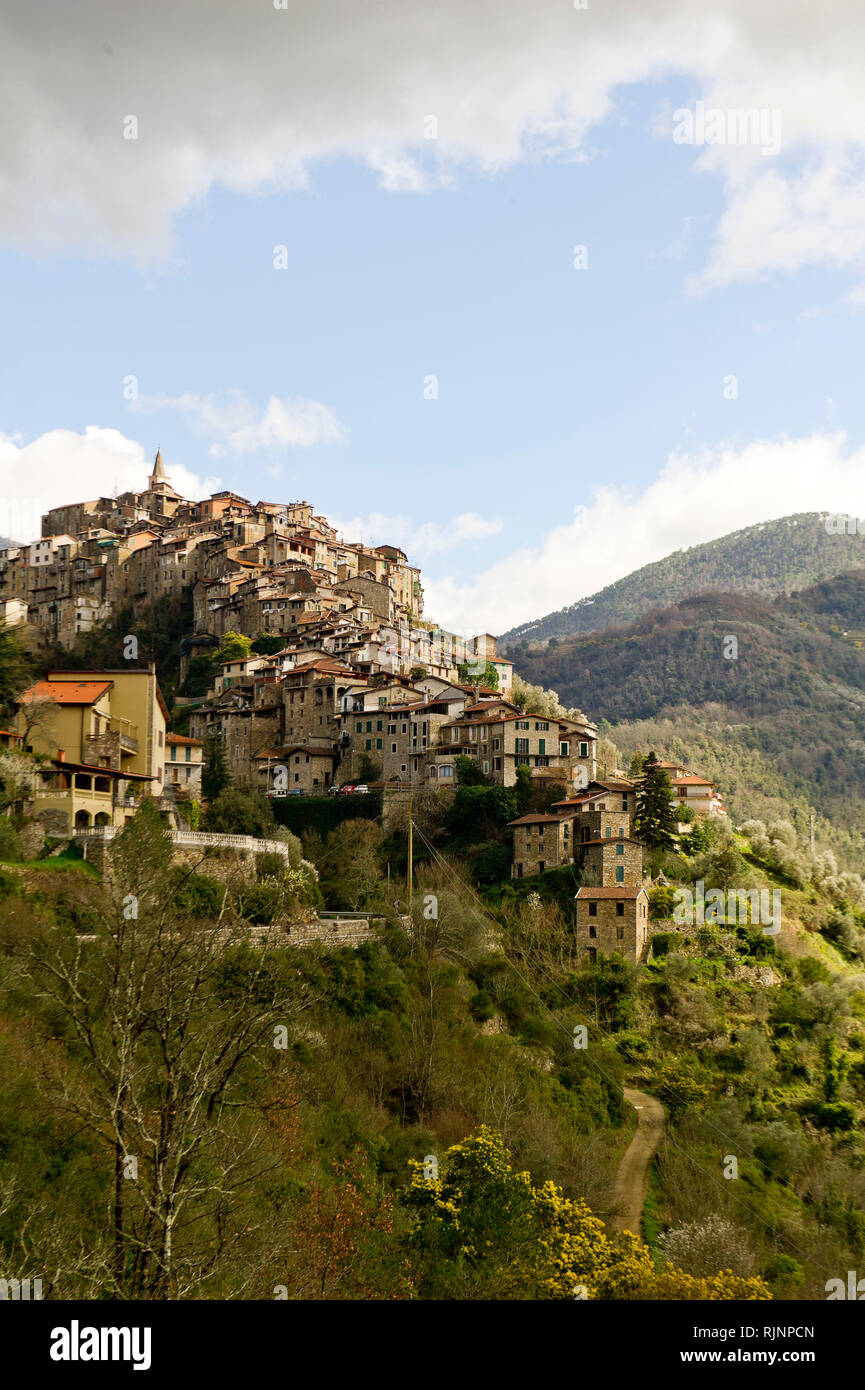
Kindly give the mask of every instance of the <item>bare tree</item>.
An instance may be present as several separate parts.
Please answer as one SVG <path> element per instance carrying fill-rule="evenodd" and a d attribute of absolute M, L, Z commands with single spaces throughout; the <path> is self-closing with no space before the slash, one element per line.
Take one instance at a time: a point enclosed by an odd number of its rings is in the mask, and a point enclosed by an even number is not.
<path fill-rule="evenodd" d="M 145 806 L 116 840 L 105 880 L 104 925 L 87 939 L 53 927 L 35 942 L 28 970 L 41 995 L 59 1010 L 83 1064 L 77 1074 L 58 1077 L 62 1099 L 111 1156 L 114 1175 L 108 1291 L 115 1297 L 172 1298 L 191 1294 L 211 1272 L 231 1237 L 229 1217 L 272 1159 L 260 1135 L 261 1120 L 249 1115 L 249 1080 L 274 1065 L 294 1019 L 307 1002 L 282 956 L 249 946 L 244 926 L 229 916 L 227 889 L 217 918 L 202 923 L 177 908 L 178 881 L 170 860 L 170 839 L 156 811 Z"/>

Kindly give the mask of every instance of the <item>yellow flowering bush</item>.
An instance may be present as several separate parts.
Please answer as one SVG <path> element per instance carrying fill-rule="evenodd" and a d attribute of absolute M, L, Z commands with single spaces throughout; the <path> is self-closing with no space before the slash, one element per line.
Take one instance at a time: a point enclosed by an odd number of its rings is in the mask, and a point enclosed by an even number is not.
<path fill-rule="evenodd" d="M 410 1242 L 425 1257 L 428 1289 L 446 1295 L 449 1286 L 471 1287 L 477 1297 L 520 1299 L 571 1299 L 584 1296 L 593 1299 L 682 1300 L 750 1300 L 771 1298 L 768 1288 L 760 1278 L 741 1278 L 726 1270 L 707 1278 L 696 1278 L 670 1265 L 657 1268 L 650 1252 L 630 1232 L 611 1238 L 583 1200 L 567 1198 L 553 1181 L 536 1186 L 528 1172 L 515 1172 L 501 1135 L 484 1126 L 471 1137 L 447 1150 L 437 1178 L 426 1178 L 423 1164 L 414 1162 L 407 1202 L 416 1217 Z"/>

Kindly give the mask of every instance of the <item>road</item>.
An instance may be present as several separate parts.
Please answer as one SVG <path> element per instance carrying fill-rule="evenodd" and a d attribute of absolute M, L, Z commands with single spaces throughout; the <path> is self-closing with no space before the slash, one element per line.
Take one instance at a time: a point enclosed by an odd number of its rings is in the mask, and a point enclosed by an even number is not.
<path fill-rule="evenodd" d="M 608 1224 L 615 1231 L 631 1230 L 642 1242 L 641 1215 L 648 1191 L 649 1169 L 652 1158 L 662 1139 L 664 1130 L 664 1110 L 657 1097 L 626 1087 L 624 1091 L 625 1099 L 637 1110 L 637 1127 L 631 1142 L 622 1159 L 616 1177 L 613 1195 L 614 1214 L 609 1217 Z"/>

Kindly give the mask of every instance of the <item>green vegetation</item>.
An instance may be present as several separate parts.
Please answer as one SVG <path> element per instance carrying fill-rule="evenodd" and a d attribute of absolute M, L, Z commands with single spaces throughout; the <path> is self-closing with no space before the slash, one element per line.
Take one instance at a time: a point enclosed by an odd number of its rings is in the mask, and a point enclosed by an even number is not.
<path fill-rule="evenodd" d="M 592 596 L 503 634 L 500 644 L 523 670 L 526 645 L 600 630 L 614 624 L 631 623 L 654 607 L 663 607 L 708 590 L 768 595 L 791 594 L 825 578 L 865 566 L 865 544 L 861 535 L 828 535 L 821 515 L 806 512 L 745 528 L 711 542 L 682 550 L 638 570 Z"/>

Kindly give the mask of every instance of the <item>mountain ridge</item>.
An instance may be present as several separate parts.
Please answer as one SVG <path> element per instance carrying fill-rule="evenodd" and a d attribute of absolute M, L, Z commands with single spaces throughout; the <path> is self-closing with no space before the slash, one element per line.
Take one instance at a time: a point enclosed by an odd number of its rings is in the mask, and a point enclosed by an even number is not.
<path fill-rule="evenodd" d="M 558 639 L 603 629 L 615 623 L 631 621 L 654 607 L 664 607 L 694 595 L 716 589 L 728 592 L 749 592 L 771 596 L 789 594 L 824 579 L 865 566 L 865 535 L 830 534 L 826 528 L 827 511 L 792 514 L 737 530 L 714 540 L 674 552 L 634 571 L 601 590 L 538 619 L 513 627 L 498 638 L 500 650 L 509 652 L 526 643 Z"/>

